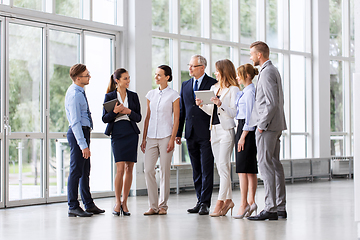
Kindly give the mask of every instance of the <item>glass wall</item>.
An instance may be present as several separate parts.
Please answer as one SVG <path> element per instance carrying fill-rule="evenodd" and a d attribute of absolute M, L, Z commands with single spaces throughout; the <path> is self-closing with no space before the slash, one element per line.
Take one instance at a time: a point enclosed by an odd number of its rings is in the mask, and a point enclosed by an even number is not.
<path fill-rule="evenodd" d="M 329 44 L 330 68 L 330 74 L 329 78 L 330 84 L 330 105 L 331 127 L 331 155 L 342 156 L 348 156 L 353 154 L 352 135 L 353 131 L 352 110 L 352 82 L 351 82 L 354 71 L 352 65 L 354 61 L 354 8 L 353 10 L 354 0 L 330 0 L 329 3 L 330 23 L 329 28 L 330 35 Z"/>
<path fill-rule="evenodd" d="M 88 1 L 80 0 L 56 0 L 52 1 L 46 0 L 15 0 L 11 1 L 2 1 L 2 4 L 6 5 L 10 5 L 11 7 L 22 8 L 33 10 L 46 12 L 65 16 L 70 17 L 77 18 L 99 22 L 108 24 L 123 25 L 123 0 L 86 0 Z M 55 5 L 53 8 L 53 4 Z"/>
<path fill-rule="evenodd" d="M 308 108 L 306 100 L 311 87 L 307 87 L 307 81 L 312 81 L 306 77 L 311 73 L 311 43 L 310 13 L 305 9 L 310 5 L 310 0 L 303 1 L 289 0 L 272 0 L 260 1 L 240 0 L 236 1 L 224 0 L 180 0 L 179 2 L 166 0 L 152 0 L 153 8 L 152 16 L 153 42 L 152 54 L 153 68 L 159 62 L 180 62 L 179 66 L 181 70 L 178 76 L 182 82 L 189 79 L 187 64 L 192 55 L 200 54 L 206 57 L 208 62 L 206 73 L 213 76 L 216 61 L 227 58 L 233 61 L 236 68 L 241 64 L 252 63 L 249 58 L 249 47 L 251 43 L 264 37 L 271 49 L 270 59 L 279 70 L 283 81 L 285 98 L 290 100 L 285 104 L 289 125 L 293 126 L 286 131 L 283 138 L 282 151 L 282 157 L 307 157 L 309 129 L 307 125 L 308 119 Z M 189 161 L 183 140 L 181 161 Z M 260 20 L 259 15 L 265 16 L 262 23 Z M 239 8 L 239 16 L 233 8 Z M 170 13 L 179 11 L 180 16 Z M 285 141 L 290 148 L 284 148 Z M 175 28 L 171 26 L 180 26 L 180 29 Z M 182 86 L 179 82 L 178 90 Z M 310 65 L 305 62 L 310 60 Z M 174 47 L 170 44 L 174 42 Z M 168 54 L 168 45 L 170 49 Z"/>
<path fill-rule="evenodd" d="M 70 150 L 66 135 L 69 126 L 64 107 L 65 95 L 68 88 L 73 83 L 69 76 L 70 67 L 77 63 L 85 63 L 90 71 L 92 78 L 89 86 L 85 89 L 88 96 L 90 108 L 93 114 L 94 129 L 91 138 L 92 144 L 100 148 L 92 148 L 92 168 L 90 186 L 95 196 L 113 196 L 113 176 L 114 170 L 110 139 L 103 134 L 106 126 L 102 121 L 102 105 L 107 86 L 111 75 L 115 68 L 116 53 L 114 48 L 120 49 L 120 40 L 116 44 L 116 36 L 120 36 L 118 26 L 114 26 L 114 31 L 99 29 L 95 33 L 93 24 L 85 25 L 79 28 L 60 22 L 56 25 L 48 23 L 48 19 L 41 20 L 41 16 L 35 21 L 27 16 L 16 17 L 9 18 L 2 16 L 0 20 L 5 20 L 1 26 L 5 28 L 1 37 L 2 49 L 7 54 L 1 54 L 2 65 L 7 70 L 5 75 L 1 75 L 0 96 L 7 96 L 6 100 L 1 98 L 0 112 L 1 118 L 5 117 L 6 135 L 0 130 L 0 149 L 1 165 L 0 169 L 1 191 L 0 207 L 57 201 L 66 199 L 70 160 Z M 42 11 L 34 2 L 32 6 L 29 1 L 11 1 L 15 9 L 19 7 Z M 119 1 L 105 1 L 115 5 Z M 70 1 L 61 4 L 75 3 Z M 0 127 L 3 129 L 3 120 Z"/>

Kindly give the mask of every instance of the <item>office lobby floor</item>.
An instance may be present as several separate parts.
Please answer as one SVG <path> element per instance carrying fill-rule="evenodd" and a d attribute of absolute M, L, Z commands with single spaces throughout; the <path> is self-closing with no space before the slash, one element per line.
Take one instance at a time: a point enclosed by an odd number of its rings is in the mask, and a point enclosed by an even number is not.
<path fill-rule="evenodd" d="M 143 212 L 148 209 L 147 196 L 130 197 L 128 204 L 131 213 L 130 217 L 116 217 L 111 214 L 114 203 L 114 198 L 95 199 L 95 203 L 101 208 L 105 209 L 107 213 L 87 218 L 67 218 L 67 203 L 61 203 L 4 209 L 0 209 L 0 240 L 7 240 L 69 240 L 82 239 L 86 240 L 139 239 L 154 239 L 158 240 L 179 239 L 185 240 L 198 239 L 233 239 L 250 240 L 254 239 L 269 240 L 318 240 L 322 239 L 331 240 L 344 240 L 357 239 L 357 226 L 354 220 L 354 180 L 342 179 L 338 178 L 328 181 L 324 179 L 312 182 L 296 182 L 292 184 L 287 184 L 287 206 L 288 220 L 252 222 L 254 221 L 233 219 L 229 212 L 227 216 L 214 218 L 207 216 L 200 216 L 196 214 L 187 214 L 186 209 L 192 207 L 196 202 L 195 191 L 189 191 L 170 195 L 168 215 L 162 216 L 143 216 Z M 264 188 L 260 184 L 257 194 L 257 202 L 260 211 L 264 206 Z M 240 194 L 237 186 L 233 193 L 235 205 L 234 214 L 236 215 L 239 205 Z M 212 211 L 218 194 L 217 190 L 213 193 Z"/>

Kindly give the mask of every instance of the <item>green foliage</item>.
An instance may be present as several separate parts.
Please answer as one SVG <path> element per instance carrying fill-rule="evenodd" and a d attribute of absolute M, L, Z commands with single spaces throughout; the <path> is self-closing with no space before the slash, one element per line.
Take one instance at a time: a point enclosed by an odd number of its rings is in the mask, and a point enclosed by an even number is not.
<path fill-rule="evenodd" d="M 40 84 L 33 81 L 28 70 L 28 62 L 23 60 L 11 59 L 10 62 L 10 71 L 9 94 L 9 119 L 11 124 L 12 130 L 17 132 L 36 131 L 40 131 L 40 110 L 39 112 L 40 105 L 39 96 L 34 96 L 34 92 L 41 93 L 41 89 Z M 40 89 L 33 89 L 38 87 Z"/>
<path fill-rule="evenodd" d="M 180 19 L 181 29 L 185 34 L 189 34 L 191 33 L 196 36 L 200 36 L 201 32 L 201 15 L 200 11 L 201 7 L 201 4 L 199 0 L 180 0 Z"/>
<path fill-rule="evenodd" d="M 217 36 L 216 38 L 224 40 L 229 40 L 230 38 L 230 2 L 227 0 L 213 0 L 211 1 L 212 17 L 212 31 L 213 35 Z"/>
<path fill-rule="evenodd" d="M 72 80 L 70 79 L 69 74 L 70 66 L 54 65 L 54 72 L 52 78 L 51 76 L 50 85 L 50 122 L 49 126 L 50 132 L 66 132 L 69 124 L 68 123 L 66 116 L 64 104 L 65 100 L 65 95 L 68 87 L 72 84 Z"/>
<path fill-rule="evenodd" d="M 240 22 L 241 36 L 246 38 L 250 38 L 250 42 L 256 39 L 256 1 L 252 0 L 241 0 L 240 3 Z"/>
<path fill-rule="evenodd" d="M 80 14 L 80 4 L 79 0 L 56 0 L 55 3 L 55 10 L 56 14 L 64 15 L 67 16 L 72 17 L 79 18 Z"/>
<path fill-rule="evenodd" d="M 167 32 L 169 31 L 169 0 L 153 0 L 152 3 L 152 22 L 153 30 L 159 30 Z"/>
<path fill-rule="evenodd" d="M 14 0 L 13 3 L 14 6 L 17 7 L 26 8 L 30 9 L 37 10 L 41 11 L 42 9 L 42 0 Z"/>
<path fill-rule="evenodd" d="M 270 32 L 277 32 L 277 25 L 278 11 L 277 6 L 278 2 L 277 1 L 279 0 L 267 0 L 266 5 L 266 6 L 268 9 L 267 13 L 268 13 L 267 19 Z"/>

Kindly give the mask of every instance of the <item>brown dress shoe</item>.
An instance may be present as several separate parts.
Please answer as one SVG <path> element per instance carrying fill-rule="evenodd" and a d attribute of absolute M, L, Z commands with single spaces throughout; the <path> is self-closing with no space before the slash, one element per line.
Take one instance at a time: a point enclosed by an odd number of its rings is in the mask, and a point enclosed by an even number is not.
<path fill-rule="evenodd" d="M 154 211 L 156 210 L 153 210 L 151 207 L 147 212 L 144 213 L 145 216 L 153 215 L 157 215 L 159 213 Z"/>
<path fill-rule="evenodd" d="M 160 209 L 158 213 L 160 215 L 166 215 L 167 213 L 167 211 L 165 209 L 161 208 Z"/>

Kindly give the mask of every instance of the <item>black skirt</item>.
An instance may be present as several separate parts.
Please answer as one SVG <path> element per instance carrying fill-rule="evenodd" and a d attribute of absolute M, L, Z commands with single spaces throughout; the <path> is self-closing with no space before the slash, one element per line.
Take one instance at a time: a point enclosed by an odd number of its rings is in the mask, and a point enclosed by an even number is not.
<path fill-rule="evenodd" d="M 116 162 L 124 161 L 137 162 L 137 158 L 138 140 L 139 136 L 134 130 L 129 120 L 121 120 L 114 123 L 114 125 L 111 136 L 111 141 L 114 158 Z"/>
<path fill-rule="evenodd" d="M 256 159 L 257 152 L 255 136 L 255 131 L 249 131 L 245 139 L 245 143 L 244 148 L 245 149 L 240 152 L 238 152 L 238 142 L 240 138 L 243 131 L 243 127 L 245 123 L 245 119 L 240 119 L 239 121 L 238 119 L 238 124 L 237 131 L 235 136 L 236 168 L 236 173 L 251 173 L 256 174 L 258 173 L 257 162 L 257 157 Z"/>

